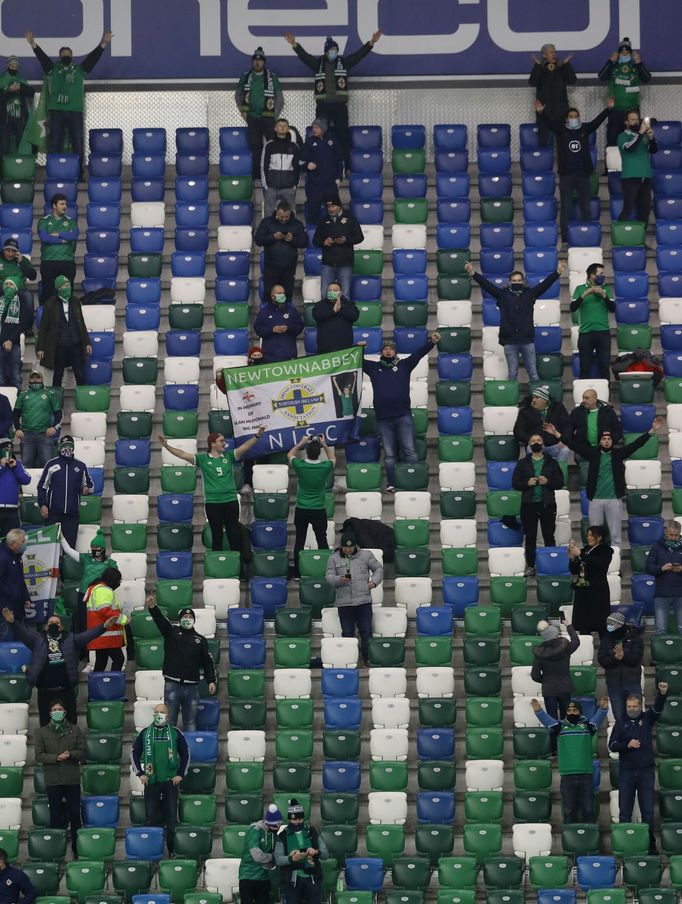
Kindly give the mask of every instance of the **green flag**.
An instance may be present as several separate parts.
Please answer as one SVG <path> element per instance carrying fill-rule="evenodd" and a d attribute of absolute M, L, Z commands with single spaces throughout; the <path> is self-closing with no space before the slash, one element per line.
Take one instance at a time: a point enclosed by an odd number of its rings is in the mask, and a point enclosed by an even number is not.
<path fill-rule="evenodd" d="M 48 135 L 47 128 L 49 88 L 49 79 L 47 75 L 43 78 L 43 83 L 38 101 L 31 110 L 18 150 L 19 155 L 30 155 L 33 151 L 33 146 L 37 147 L 39 152 L 48 153 Z"/>

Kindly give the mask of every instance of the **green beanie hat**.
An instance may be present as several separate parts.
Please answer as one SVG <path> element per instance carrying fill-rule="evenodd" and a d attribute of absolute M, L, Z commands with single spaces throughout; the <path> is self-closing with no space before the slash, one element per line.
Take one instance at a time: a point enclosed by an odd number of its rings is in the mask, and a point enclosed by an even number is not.
<path fill-rule="evenodd" d="M 102 529 L 100 528 L 93 537 L 90 544 L 90 548 L 105 548 L 105 538 Z"/>

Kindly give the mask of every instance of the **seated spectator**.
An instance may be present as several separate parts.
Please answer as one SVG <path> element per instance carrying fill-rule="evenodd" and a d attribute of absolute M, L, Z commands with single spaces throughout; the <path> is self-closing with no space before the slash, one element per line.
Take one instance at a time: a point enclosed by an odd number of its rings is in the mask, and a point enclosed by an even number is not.
<path fill-rule="evenodd" d="M 569 436 L 579 442 L 588 444 L 595 449 L 598 445 L 599 436 L 603 433 L 610 433 L 614 445 L 622 445 L 623 433 L 619 417 L 613 406 L 598 399 L 595 389 L 587 389 L 583 392 L 581 404 L 575 407 L 569 416 Z"/>
<path fill-rule="evenodd" d="M 646 573 L 655 576 L 654 609 L 656 634 L 668 634 L 671 609 L 675 615 L 677 633 L 682 635 L 682 544 L 680 523 L 675 520 L 668 520 L 664 527 L 664 536 L 654 543 L 647 556 L 646 565 Z"/>
<path fill-rule="evenodd" d="M 353 325 L 359 317 L 359 311 L 356 305 L 343 292 L 340 282 L 331 281 L 328 285 L 325 297 L 314 305 L 312 313 L 316 323 L 317 331 L 317 354 L 341 350 L 350 347 L 354 344 Z"/>
<path fill-rule="evenodd" d="M 13 414 L 13 422 L 15 430 L 15 438 L 21 442 L 22 464 L 27 468 L 43 468 L 54 455 L 55 447 L 55 440 L 61 426 L 62 412 L 57 396 L 45 389 L 43 375 L 40 370 L 34 369 L 29 376 L 28 390 L 18 394 Z"/>
<path fill-rule="evenodd" d="M 521 403 L 514 428 L 514 435 L 523 448 L 527 451 L 530 437 L 536 434 L 540 434 L 544 445 L 543 453 L 559 461 L 568 461 L 569 450 L 562 441 L 545 428 L 548 423 L 558 428 L 560 433 L 564 433 L 568 429 L 569 421 L 568 413 L 560 401 L 552 400 L 547 386 L 538 386 Z"/>
<path fill-rule="evenodd" d="M 570 699 L 572 686 L 570 668 L 570 658 L 580 645 L 579 638 L 572 624 L 565 625 L 568 637 L 561 634 L 560 629 L 542 619 L 536 626 L 542 642 L 534 647 L 534 659 L 531 671 L 531 679 L 541 685 L 541 693 L 544 700 L 546 712 L 555 719 L 564 719 Z"/>
<path fill-rule="evenodd" d="M 616 611 L 609 615 L 606 621 L 606 630 L 600 636 L 598 659 L 599 663 L 605 671 L 605 678 L 614 718 L 619 719 L 625 712 L 625 702 L 628 697 L 641 695 L 641 668 L 644 648 L 641 629 L 627 624 L 625 616 L 622 612 Z"/>
<path fill-rule="evenodd" d="M 272 287 L 270 299 L 262 304 L 259 311 L 254 324 L 254 331 L 262 340 L 263 353 L 267 356 L 269 363 L 289 360 L 297 358 L 296 337 L 303 331 L 303 321 L 294 304 L 288 301 L 284 286 L 277 284 Z"/>
<path fill-rule="evenodd" d="M 517 462 L 512 478 L 512 485 L 514 489 L 521 492 L 521 524 L 525 539 L 526 577 L 535 575 L 535 565 L 538 523 L 541 527 L 544 546 L 555 546 L 556 507 L 555 490 L 563 488 L 564 482 L 564 475 L 558 463 L 550 455 L 545 454 L 543 438 L 539 433 L 529 437 L 529 453 Z"/>

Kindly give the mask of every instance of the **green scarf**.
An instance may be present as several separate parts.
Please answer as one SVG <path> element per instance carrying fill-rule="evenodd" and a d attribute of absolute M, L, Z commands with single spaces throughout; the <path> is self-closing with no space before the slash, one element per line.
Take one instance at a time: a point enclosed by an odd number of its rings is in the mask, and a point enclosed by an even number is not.
<path fill-rule="evenodd" d="M 69 725 L 68 720 L 67 722 L 66 717 L 61 723 L 57 723 L 51 720 L 50 723 L 52 727 L 56 734 L 60 736 L 65 733 Z"/>
<path fill-rule="evenodd" d="M 143 730 L 142 757 L 142 764 L 144 773 L 151 782 L 155 782 L 153 752 L 153 744 L 166 742 L 169 766 L 176 771 L 179 761 L 176 736 L 173 726 L 167 724 L 161 728 L 151 725 Z"/>
<path fill-rule="evenodd" d="M 676 540 L 674 541 L 664 538 L 664 542 L 667 548 L 672 551 L 679 549 L 682 544 L 682 540 Z"/>

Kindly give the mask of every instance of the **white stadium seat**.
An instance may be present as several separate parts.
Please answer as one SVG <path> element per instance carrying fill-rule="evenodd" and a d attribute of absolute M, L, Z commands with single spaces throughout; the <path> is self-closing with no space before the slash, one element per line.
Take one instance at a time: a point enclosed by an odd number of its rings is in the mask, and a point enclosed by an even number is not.
<path fill-rule="evenodd" d="M 27 758 L 27 734 L 4 734 L 0 736 L 0 766 L 24 766 Z"/>
<path fill-rule="evenodd" d="M 535 303 L 533 310 L 533 317 L 535 326 L 539 327 L 548 326 L 557 326 L 561 324 L 561 318 L 560 301 L 553 299 L 538 299 Z"/>
<path fill-rule="evenodd" d="M 618 790 L 613 790 L 609 792 L 609 807 L 610 817 L 612 822 L 619 822 L 619 794 Z M 638 800 L 636 795 L 632 815 L 632 822 L 642 823 L 641 812 Z"/>
<path fill-rule="evenodd" d="M 322 608 L 321 617 L 321 629 L 323 637 L 342 637 L 342 631 L 340 621 L 338 614 L 338 609 L 334 606 Z"/>
<path fill-rule="evenodd" d="M 74 445 L 74 457 L 80 460 L 89 468 L 103 468 L 105 461 L 105 440 L 82 440 L 76 439 Z"/>
<path fill-rule="evenodd" d="M 0 734 L 23 734 L 27 732 L 28 726 L 28 721 L 29 703 L 5 703 L 0 705 Z"/>
<path fill-rule="evenodd" d="M 368 691 L 371 699 L 388 698 L 401 698 L 405 696 L 407 687 L 406 669 L 402 667 L 375 667 L 369 669 L 368 684 Z"/>
<path fill-rule="evenodd" d="M 358 661 L 358 638 L 331 637 L 333 638 L 323 637 L 321 640 L 321 657 L 323 664 L 323 668 L 356 668 Z"/>
<path fill-rule="evenodd" d="M 410 395 L 410 408 L 428 408 L 428 392 L 429 388 L 427 382 L 420 380 L 414 380 L 410 382 L 410 387 L 409 391 Z"/>
<path fill-rule="evenodd" d="M 200 377 L 200 358 L 192 356 L 174 356 L 163 358 L 164 376 L 164 382 L 167 384 L 194 384 L 199 383 Z"/>
<path fill-rule="evenodd" d="M 518 414 L 518 407 L 514 406 L 484 406 L 482 412 L 483 433 L 490 435 L 512 435 Z"/>
<path fill-rule="evenodd" d="M 149 330 L 141 330 L 137 331 L 126 331 L 123 335 L 123 357 L 158 357 L 159 343 L 159 336 L 158 332 Z"/>
<path fill-rule="evenodd" d="M 311 697 L 312 684 L 311 673 L 309 669 L 284 668 L 278 668 L 273 670 L 273 692 L 276 699 L 307 699 Z"/>
<path fill-rule="evenodd" d="M 485 380 L 508 381 L 508 367 L 505 358 L 491 353 L 483 354 L 483 376 Z"/>
<path fill-rule="evenodd" d="M 384 227 L 380 224 L 362 224 L 362 230 L 364 238 L 360 244 L 354 246 L 355 250 L 376 250 L 383 251 L 384 243 Z"/>
<path fill-rule="evenodd" d="M 606 167 L 608 172 L 622 172 L 622 160 L 620 150 L 617 146 L 613 145 L 611 146 L 607 146 L 605 150 L 605 159 Z"/>
<path fill-rule="evenodd" d="M 119 409 L 122 411 L 154 412 L 156 405 L 156 387 L 152 385 L 124 385 L 120 387 Z"/>
<path fill-rule="evenodd" d="M 144 583 L 140 581 L 122 580 L 121 584 L 116 593 L 126 615 L 130 615 L 133 610 L 144 608 L 146 593 Z M 118 557 L 118 552 L 115 557 Z"/>
<path fill-rule="evenodd" d="M 421 606 L 430 605 L 432 600 L 432 578 L 425 576 L 420 577 L 397 577 L 394 582 L 394 594 L 395 604 L 406 609 L 408 618 L 415 618 L 417 609 Z"/>
<path fill-rule="evenodd" d="M 368 816 L 370 824 L 391 824 L 404 825 L 407 818 L 407 792 L 391 791 L 371 792 L 367 795 L 368 806 Z"/>
<path fill-rule="evenodd" d="M 397 607 L 380 607 L 373 611 L 372 631 L 373 636 L 394 637 L 404 637 L 407 629 L 407 616 L 404 609 Z"/>
<path fill-rule="evenodd" d="M 440 462 L 438 467 L 439 481 L 440 489 L 444 491 L 455 491 L 474 490 L 476 482 L 475 462 Z"/>
<path fill-rule="evenodd" d="M 197 446 L 198 444 L 196 439 L 180 438 L 176 439 L 174 438 L 171 445 L 192 455 L 196 456 L 198 450 Z M 178 458 L 165 448 L 161 448 L 161 461 L 162 465 L 169 465 L 177 467 L 184 461 Z"/>
<path fill-rule="evenodd" d="M 302 295 L 304 304 L 315 303 L 321 300 L 321 278 L 318 276 L 304 276 L 302 282 Z"/>
<path fill-rule="evenodd" d="M 482 350 L 484 354 L 491 354 L 504 359 L 503 347 L 499 343 L 499 326 L 484 326 L 482 329 Z"/>
<path fill-rule="evenodd" d="M 253 467 L 253 488 L 255 493 L 287 493 L 289 484 L 289 467 L 285 464 L 255 464 Z"/>
<path fill-rule="evenodd" d="M 230 762 L 263 762 L 266 752 L 265 731 L 247 730 L 228 730 L 227 735 L 227 757 Z"/>
<path fill-rule="evenodd" d="M 532 696 L 515 696 L 513 703 L 513 718 L 515 727 L 534 728 L 540 728 L 545 731 L 547 730 L 540 724 L 536 714 L 533 710 L 530 701 L 535 696 L 544 707 L 544 701 L 543 697 L 533 693 Z"/>
<path fill-rule="evenodd" d="M 668 450 L 671 460 L 676 460 L 682 458 L 682 432 L 677 433 L 670 433 L 668 439 Z"/>
<path fill-rule="evenodd" d="M 99 525 L 80 525 L 78 529 L 77 539 L 75 548 L 78 553 L 89 553 L 91 548 L 90 544 L 99 529 Z"/>
<path fill-rule="evenodd" d="M 503 787 L 504 765 L 503 760 L 469 760 L 465 761 L 465 786 L 467 791 L 501 791 Z"/>
<path fill-rule="evenodd" d="M 0 830 L 8 830 L 17 831 L 21 828 L 22 802 L 22 798 L 0 798 Z"/>
<path fill-rule="evenodd" d="M 373 728 L 370 732 L 370 756 L 373 761 L 389 760 L 394 761 L 405 761 L 408 755 L 409 741 L 407 729 L 393 728 Z"/>
<path fill-rule="evenodd" d="M 147 555 L 143 552 L 126 553 L 116 552 L 115 559 L 123 581 L 145 581 L 147 576 Z"/>
<path fill-rule="evenodd" d="M 579 647 L 571 654 L 570 661 L 571 666 L 577 666 L 592 665 L 594 658 L 594 640 L 592 634 L 588 635 L 579 635 L 580 643 Z"/>
<path fill-rule="evenodd" d="M 400 728 L 405 729 L 409 728 L 410 714 L 410 700 L 406 697 L 390 697 L 375 699 L 372 702 L 372 722 L 375 729 L 379 728 L 394 729 Z"/>
<path fill-rule="evenodd" d="M 426 226 L 418 224 L 394 224 L 392 227 L 391 240 L 393 250 L 409 249 L 422 249 L 426 248 L 427 241 Z"/>
<path fill-rule="evenodd" d="M 138 700 L 157 700 L 164 697 L 164 689 L 165 683 L 162 670 L 148 670 L 136 670 L 135 675 L 135 695 Z"/>
<path fill-rule="evenodd" d="M 143 494 L 115 494 L 112 498 L 112 519 L 114 523 L 133 524 L 139 523 L 144 524 L 148 523 L 149 513 L 149 498 Z"/>
<path fill-rule="evenodd" d="M 531 672 L 532 666 L 513 666 L 511 669 L 511 688 L 514 696 L 534 697 L 538 698 L 541 693 L 541 684 L 534 681 L 531 677 Z"/>
<path fill-rule="evenodd" d="M 13 386 L 4 386 L 0 388 L 0 395 L 6 396 L 12 408 L 14 408 L 18 394 L 18 390 Z M 39 368 L 43 373 L 44 376 L 46 369 Z"/>
<path fill-rule="evenodd" d="M 472 319 L 472 305 L 470 301 L 454 301 L 445 300 L 437 302 L 436 311 L 436 320 L 439 328 L 467 328 L 471 327 Z"/>
<path fill-rule="evenodd" d="M 230 226 L 224 225 L 218 227 L 217 235 L 218 247 L 218 251 L 223 252 L 250 252 L 253 244 L 253 236 L 251 227 L 247 226 Z"/>
<path fill-rule="evenodd" d="M 77 440 L 93 441 L 94 440 L 104 440 L 106 437 L 107 425 L 107 416 L 106 412 L 87 412 L 75 411 L 71 413 L 69 430 L 72 436 Z"/>
<path fill-rule="evenodd" d="M 363 492 L 359 491 L 345 494 L 345 506 L 346 518 L 363 518 L 375 520 L 380 520 L 382 512 L 382 496 L 381 492 Z"/>
<path fill-rule="evenodd" d="M 241 862 L 241 858 L 212 858 L 206 860 L 204 866 L 204 882 L 207 892 L 221 894 L 223 904 L 231 904 L 239 890 L 239 870 Z"/>
<path fill-rule="evenodd" d="M 397 491 L 394 496 L 394 513 L 396 519 L 426 519 L 430 518 L 431 510 L 431 496 L 429 492 L 425 491 Z"/>
<path fill-rule="evenodd" d="M 587 268 L 590 264 L 594 263 L 603 264 L 603 251 L 601 247 L 595 246 L 591 247 L 581 246 L 573 246 L 568 249 L 567 262 L 568 270 L 579 273 L 585 276 Z"/>
<path fill-rule="evenodd" d="M 599 399 L 604 402 L 609 402 L 609 384 L 608 380 L 602 379 L 577 379 L 573 381 L 573 398 L 575 406 L 581 404 L 583 392 L 588 389 L 594 389 Z"/>
<path fill-rule="evenodd" d="M 450 698 L 454 696 L 454 670 L 450 667 L 417 667 L 416 672 L 416 689 L 418 698 Z"/>
<path fill-rule="evenodd" d="M 135 701 L 133 708 L 133 719 L 136 733 L 140 731 L 149 726 L 153 719 L 153 712 L 155 707 L 159 704 L 164 702 L 163 697 L 156 700 L 148 700 L 144 699 Z"/>
<path fill-rule="evenodd" d="M 204 304 L 206 293 L 206 282 L 204 277 L 172 277 L 170 283 L 170 298 L 171 304 Z"/>
<path fill-rule="evenodd" d="M 667 324 L 682 325 L 682 298 L 678 297 L 664 297 L 659 299 L 659 318 L 661 324 Z"/>
<path fill-rule="evenodd" d="M 525 570 L 525 556 L 522 548 L 518 547 L 498 547 L 488 549 L 488 566 L 491 575 L 522 575 Z"/>
<path fill-rule="evenodd" d="M 444 519 L 440 521 L 440 545 L 446 548 L 459 548 L 476 546 L 477 542 L 477 522 L 473 519 Z"/>
<path fill-rule="evenodd" d="M 209 607 L 195 608 L 195 630 L 200 634 L 208 638 L 215 637 L 217 626 L 215 609 Z"/>
<path fill-rule="evenodd" d="M 318 546 L 313 527 L 309 523 L 306 533 L 304 544 L 304 548 L 308 550 L 317 550 Z M 327 524 L 326 538 L 328 547 L 331 549 L 335 546 L 335 522 L 331 519 Z"/>
<path fill-rule="evenodd" d="M 552 846 L 552 825 L 547 823 L 517 823 L 512 826 L 512 846 L 515 856 L 525 859 L 527 864 L 531 857 L 550 855 Z"/>
<path fill-rule="evenodd" d="M 163 227 L 165 224 L 165 204 L 161 201 L 154 202 L 132 202 L 130 207 L 131 227 L 145 229 Z"/>
<path fill-rule="evenodd" d="M 209 578 L 203 580 L 203 600 L 204 606 L 210 606 L 215 610 L 216 618 L 222 620 L 226 618 L 228 609 L 238 607 L 240 602 L 240 583 L 239 578 Z"/>
<path fill-rule="evenodd" d="M 626 484 L 629 489 L 651 489 L 660 487 L 662 479 L 662 464 L 660 460 L 625 460 L 625 478 Z"/>
<path fill-rule="evenodd" d="M 113 332 L 115 329 L 115 306 L 113 305 L 84 305 L 82 308 L 83 315 L 87 330 L 90 332 Z"/>

